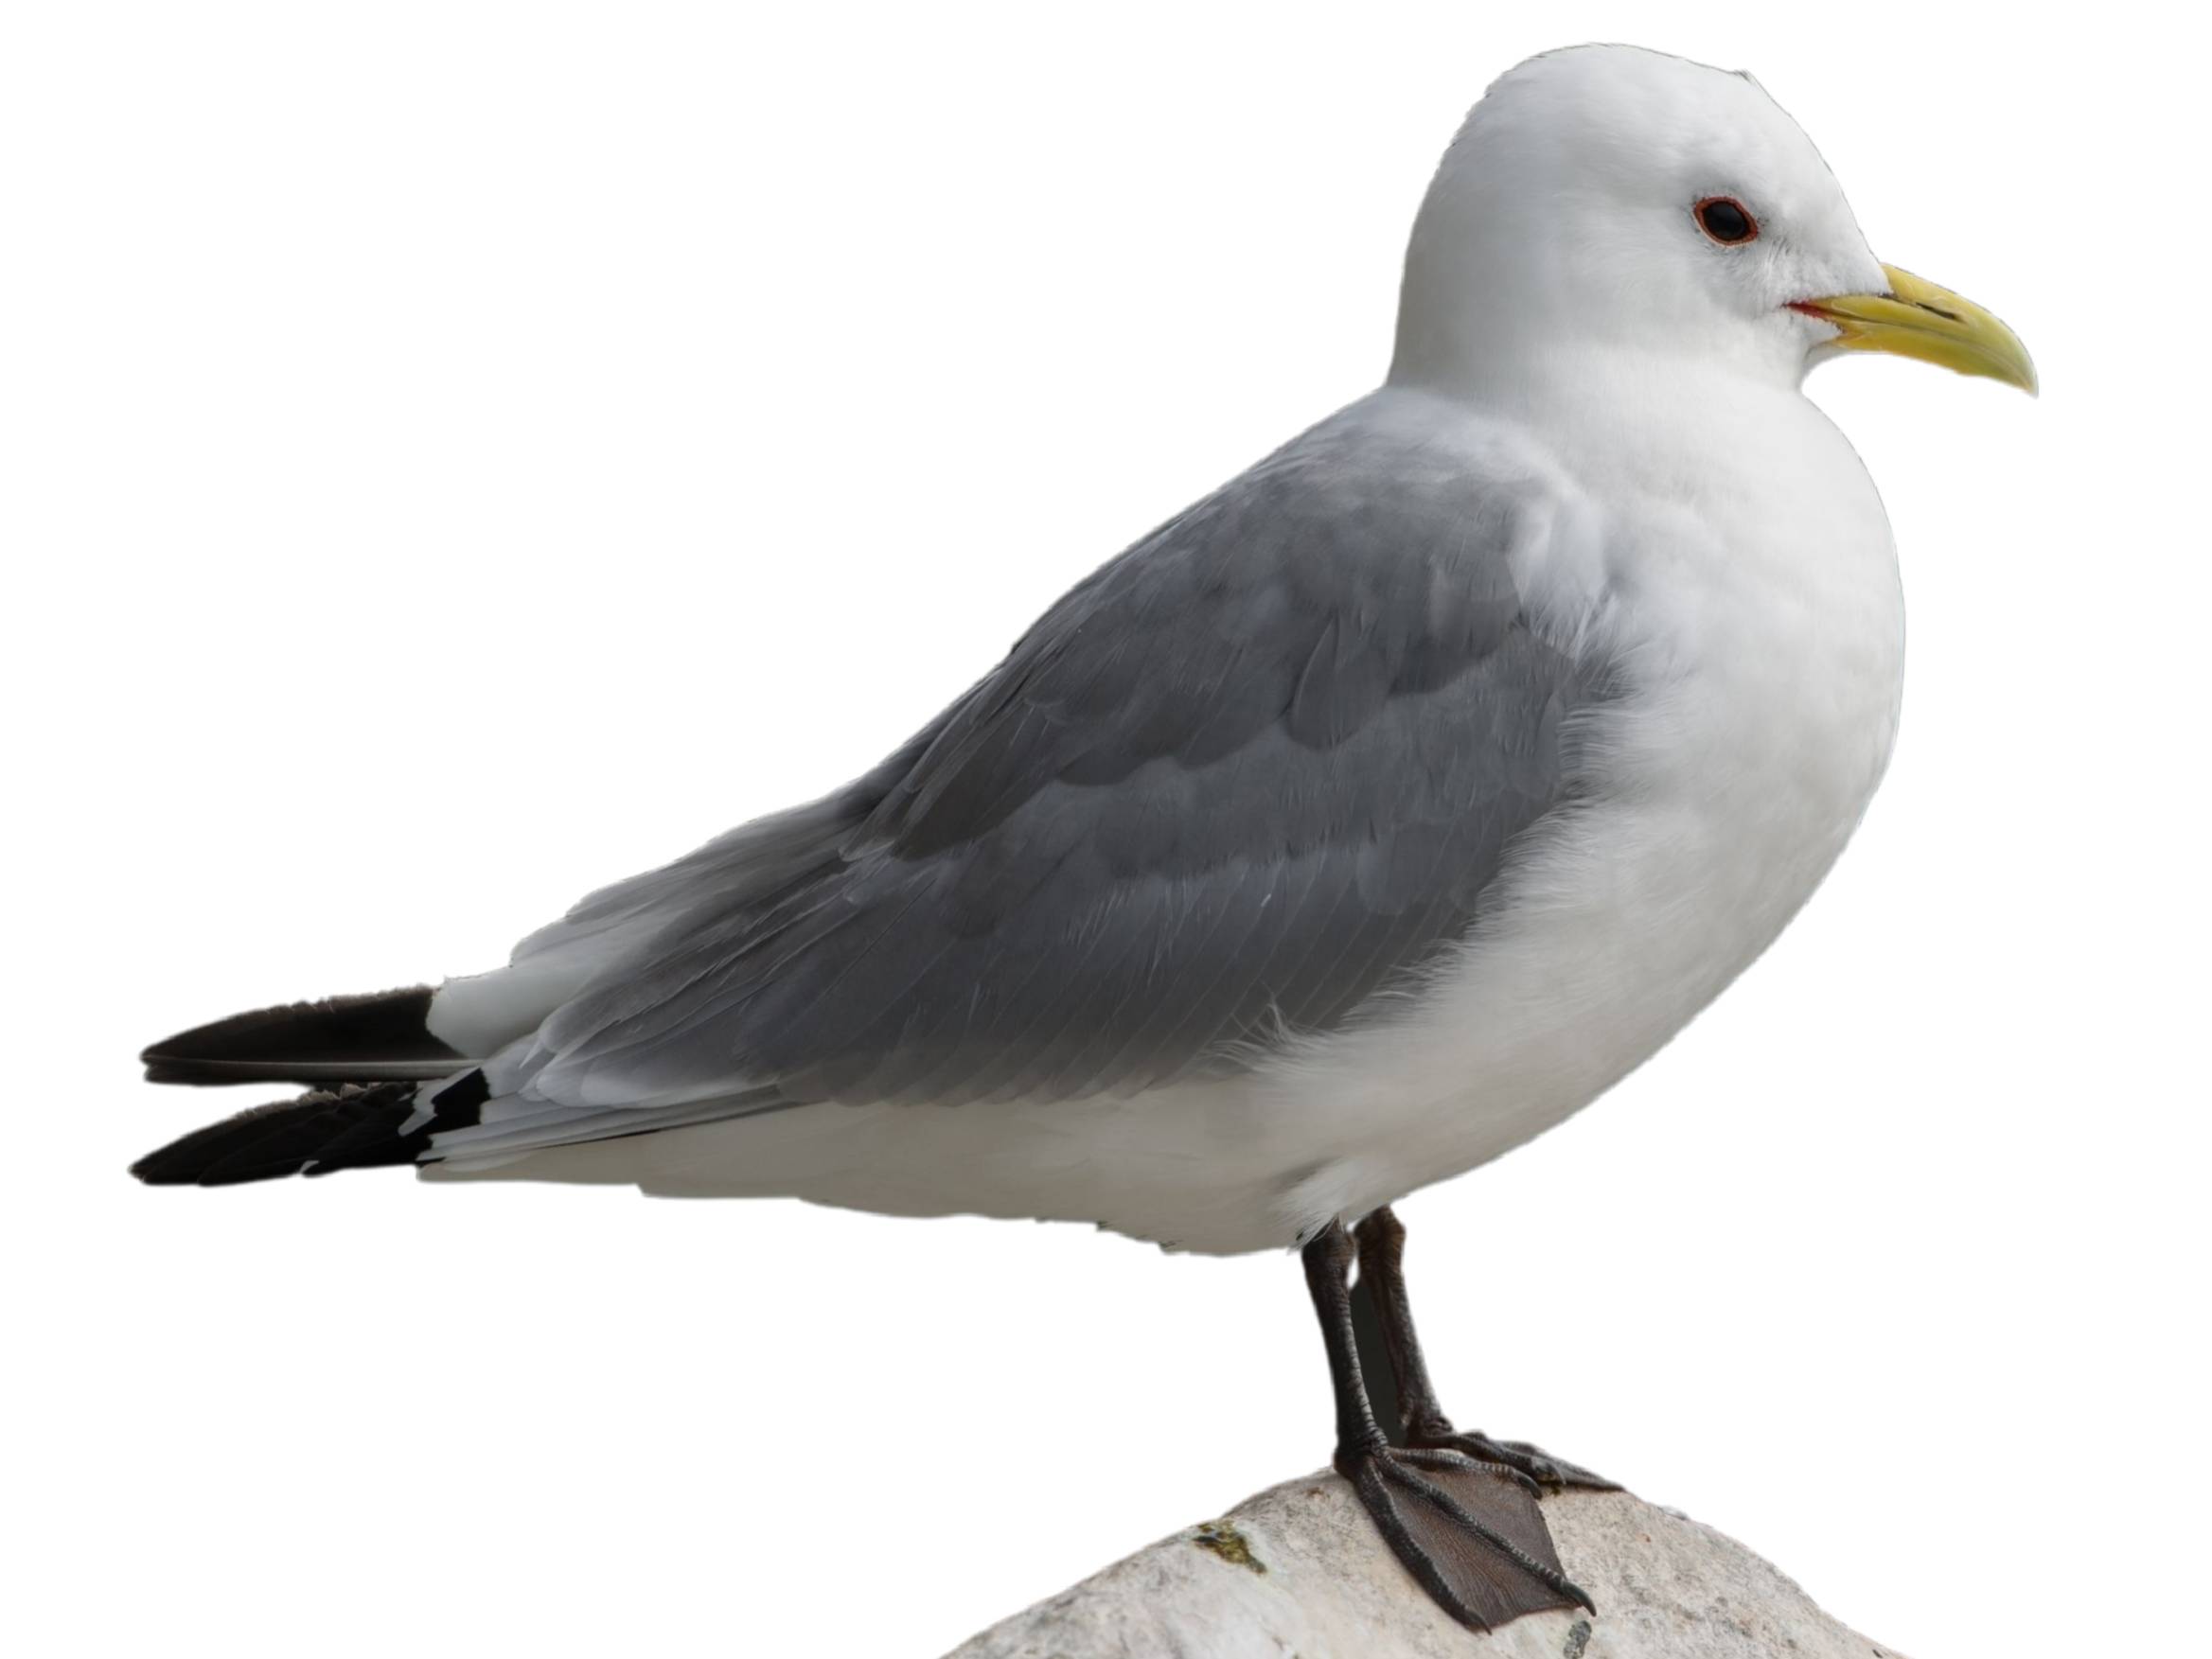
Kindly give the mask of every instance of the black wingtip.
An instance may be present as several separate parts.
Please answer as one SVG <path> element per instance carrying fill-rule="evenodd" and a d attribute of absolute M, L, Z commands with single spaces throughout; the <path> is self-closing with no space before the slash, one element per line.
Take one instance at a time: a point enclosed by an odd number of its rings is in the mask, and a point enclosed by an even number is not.
<path fill-rule="evenodd" d="M 339 1082 L 427 1081 L 451 1074 L 469 1059 L 431 1034 L 426 1024 L 434 990 L 419 986 L 371 995 L 341 997 L 248 1012 L 183 1032 L 149 1046 L 140 1056 L 149 1082 L 197 1085 L 271 1080 L 316 1084 Z"/>
<path fill-rule="evenodd" d="M 135 1161 L 129 1172 L 145 1185 L 214 1187 L 352 1169 L 418 1163 L 437 1132 L 475 1124 L 489 1091 L 481 1072 L 472 1071 L 438 1092 L 422 1111 L 416 1084 L 387 1083 L 312 1091 L 294 1100 L 261 1105 L 195 1131 Z"/>
<path fill-rule="evenodd" d="M 221 1172 L 221 1165 L 235 1160 L 237 1153 L 267 1138 L 271 1131 L 296 1130 L 305 1112 L 321 1108 L 326 1097 L 310 1094 L 297 1101 L 278 1102 L 257 1106 L 186 1135 L 144 1156 L 131 1166 L 131 1174 L 150 1186 L 212 1186 L 254 1179 L 252 1165 L 239 1164 L 226 1178 Z M 300 1160 L 294 1161 L 276 1173 L 291 1173 Z"/>

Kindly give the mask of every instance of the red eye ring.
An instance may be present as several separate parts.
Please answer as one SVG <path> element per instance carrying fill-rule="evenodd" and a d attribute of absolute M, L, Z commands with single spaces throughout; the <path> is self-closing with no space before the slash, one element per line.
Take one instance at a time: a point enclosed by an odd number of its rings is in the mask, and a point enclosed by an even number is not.
<path fill-rule="evenodd" d="M 1693 215 L 1701 230 L 1713 241 L 1724 246 L 1742 246 L 1757 239 L 1760 228 L 1757 219 L 1742 202 L 1730 196 L 1713 196 L 1701 199 L 1693 204 Z"/>

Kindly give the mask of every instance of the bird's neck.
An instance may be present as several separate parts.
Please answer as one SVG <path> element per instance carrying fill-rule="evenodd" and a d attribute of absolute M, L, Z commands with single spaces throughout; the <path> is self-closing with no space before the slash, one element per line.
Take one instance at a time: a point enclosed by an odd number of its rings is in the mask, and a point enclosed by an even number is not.
<path fill-rule="evenodd" d="M 1389 389 L 1447 400 L 1480 419 L 1500 421 L 1538 438 L 1554 455 L 1602 458 L 1611 477 L 1682 482 L 1724 476 L 1735 455 L 1787 458 L 1801 453 L 1825 461 L 1842 439 L 1794 381 L 1783 383 L 1731 364 L 1658 351 L 1553 344 L 1538 350 L 1510 345 L 1478 362 L 1429 360 L 1394 365 Z"/>
<path fill-rule="evenodd" d="M 1451 397 L 1493 410 L 1530 415 L 1584 407 L 1614 407 L 1625 416 L 1677 420 L 1685 408 L 1764 404 L 1778 398 L 1800 399 L 1805 369 L 1801 355 L 1724 354 L 1669 343 L 1560 338 L 1488 327 L 1435 332 L 1402 323 L 1387 385 Z"/>

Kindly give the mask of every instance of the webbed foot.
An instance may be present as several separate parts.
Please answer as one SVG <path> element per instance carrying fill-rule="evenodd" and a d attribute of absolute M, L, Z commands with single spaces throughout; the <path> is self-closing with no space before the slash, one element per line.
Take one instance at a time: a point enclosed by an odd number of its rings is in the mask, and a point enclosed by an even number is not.
<path fill-rule="evenodd" d="M 1532 1476 L 1494 1460 L 1472 1461 L 1456 1451 L 1380 1446 L 1339 1454 L 1338 1465 L 1396 1557 L 1442 1607 L 1468 1628 L 1486 1632 L 1530 1613 L 1591 1607 L 1590 1597 L 1566 1577 L 1537 1504 Z"/>

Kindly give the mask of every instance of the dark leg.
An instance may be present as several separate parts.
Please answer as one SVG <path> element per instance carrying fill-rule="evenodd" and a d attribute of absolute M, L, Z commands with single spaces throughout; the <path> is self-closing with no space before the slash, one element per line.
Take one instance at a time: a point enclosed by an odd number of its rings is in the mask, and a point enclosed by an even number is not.
<path fill-rule="evenodd" d="M 1396 1384 L 1404 1443 L 1410 1447 L 1457 1451 L 1485 1464 L 1501 1465 L 1535 1484 L 1554 1490 L 1568 1487 L 1618 1491 L 1616 1484 L 1544 1453 L 1526 1442 L 1494 1440 L 1481 1433 L 1459 1431 L 1443 1412 L 1429 1379 L 1414 1328 L 1402 1269 L 1405 1228 L 1387 1206 L 1372 1212 L 1356 1228 L 1359 1278 L 1373 1299 Z"/>
<path fill-rule="evenodd" d="M 1482 1632 L 1534 1612 L 1590 1606 L 1588 1597 L 1566 1578 L 1531 1491 L 1521 1475 L 1469 1461 L 1453 1450 L 1391 1447 L 1375 1420 L 1361 1375 L 1354 1340 L 1349 1276 L 1354 1254 L 1352 1238 L 1334 1221 L 1303 1249 L 1303 1263 L 1329 1359 L 1338 1421 L 1335 1467 L 1352 1485 L 1393 1553 L 1440 1605 L 1467 1627 Z"/>

